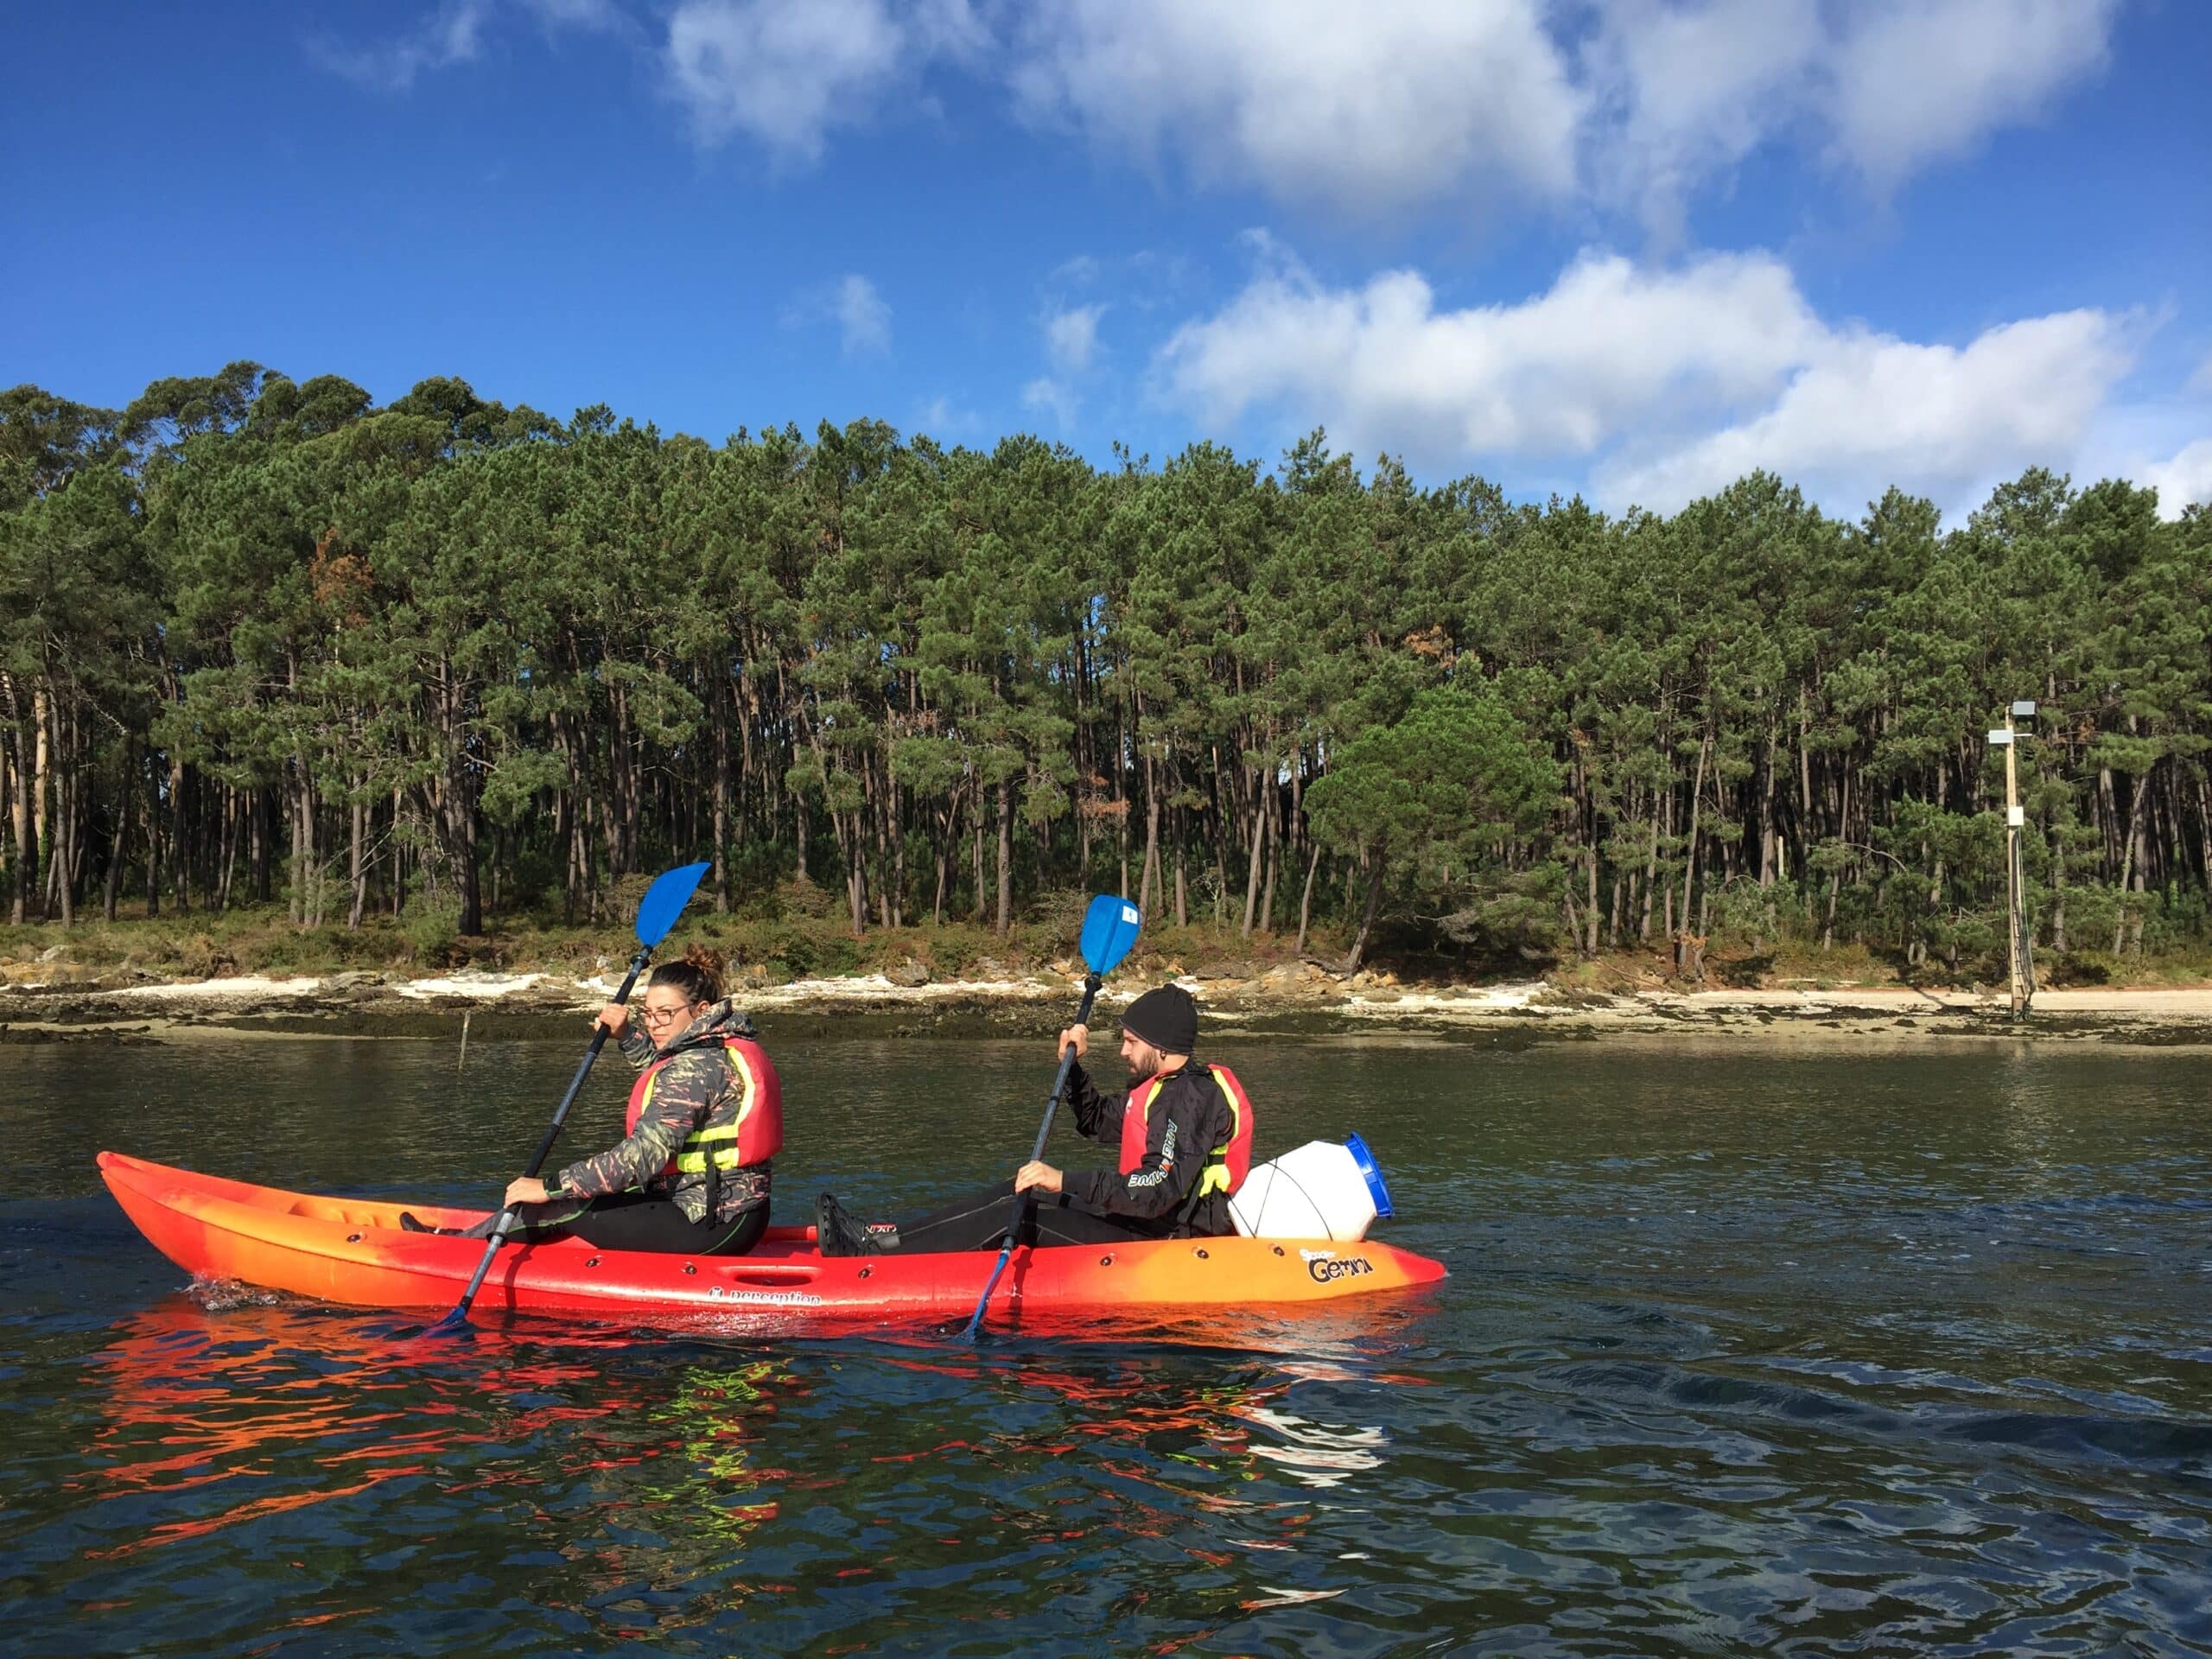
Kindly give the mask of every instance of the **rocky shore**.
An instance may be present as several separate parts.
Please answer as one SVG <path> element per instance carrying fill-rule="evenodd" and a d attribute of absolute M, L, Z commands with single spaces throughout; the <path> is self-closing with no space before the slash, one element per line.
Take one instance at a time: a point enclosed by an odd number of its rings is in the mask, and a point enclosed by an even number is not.
<path fill-rule="evenodd" d="M 1194 992 L 1212 1015 L 1240 1032 L 1324 1034 L 1513 1035 L 1529 1040 L 1589 1039 L 1611 1034 L 1699 1032 L 1797 1039 L 1947 1037 L 2212 1046 L 2212 988 L 2066 989 L 2039 992 L 2027 1021 L 2015 1024 L 2002 995 L 1884 987 L 1612 991 L 1567 989 L 1545 981 L 1462 985 L 1402 983 L 1387 971 L 1342 976 L 1304 962 L 1242 976 L 1234 973 L 1119 975 L 1100 997 L 1101 1022 L 1149 983 L 1173 978 Z M 29 964 L 0 986 L 0 1043 L 88 1039 L 182 1040 L 217 1033 L 454 1039 L 466 1024 L 478 1038 L 556 1037 L 572 1032 L 618 986 L 622 964 L 605 962 L 594 975 L 462 971 L 429 978 L 375 972 L 165 982 L 142 976 L 42 977 Z M 825 1030 L 969 1036 L 1047 1032 L 1065 1018 L 1079 992 L 1081 964 L 1068 961 L 1036 974 L 940 982 L 918 972 L 739 985 L 737 995 L 766 1027 L 790 1036 Z"/>

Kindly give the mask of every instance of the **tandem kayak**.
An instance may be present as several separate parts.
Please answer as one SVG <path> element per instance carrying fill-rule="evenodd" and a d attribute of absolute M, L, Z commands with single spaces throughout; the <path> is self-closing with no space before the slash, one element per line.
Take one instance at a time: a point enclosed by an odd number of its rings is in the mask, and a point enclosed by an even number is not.
<path fill-rule="evenodd" d="M 483 1256 L 484 1241 L 402 1230 L 398 1218 L 404 1206 L 434 1226 L 468 1226 L 486 1211 L 300 1194 L 100 1152 L 101 1175 L 126 1214 L 158 1250 L 197 1279 L 232 1281 L 340 1304 L 385 1309 L 450 1307 Z M 571 1239 L 502 1249 L 480 1290 L 476 1306 L 529 1313 L 631 1319 L 772 1310 L 825 1325 L 964 1319 L 973 1312 L 997 1256 L 995 1251 L 837 1257 L 819 1255 L 813 1228 L 772 1227 L 752 1255 L 725 1256 L 613 1251 Z M 1332 1303 L 1436 1282 L 1446 1275 L 1442 1263 L 1376 1242 L 1214 1237 L 1017 1249 L 992 1296 L 991 1316 L 1017 1323 L 1021 1315 L 1220 1309 Z"/>

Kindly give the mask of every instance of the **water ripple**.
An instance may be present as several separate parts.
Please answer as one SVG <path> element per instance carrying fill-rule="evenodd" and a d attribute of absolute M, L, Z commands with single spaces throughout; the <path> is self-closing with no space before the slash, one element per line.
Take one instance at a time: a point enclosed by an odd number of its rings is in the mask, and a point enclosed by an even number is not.
<path fill-rule="evenodd" d="M 270 1045 L 264 1072 L 211 1077 L 156 1048 L 100 1057 L 102 1087 L 173 1105 L 151 1121 L 92 1094 L 64 1052 L 27 1056 L 4 1112 L 52 1196 L 0 1203 L 0 1573 L 14 1651 L 315 1656 L 376 1651 L 996 1654 L 2212 1653 L 2212 1447 L 2202 1288 L 2212 1145 L 2190 1062 L 2037 1053 L 2005 1068 L 1916 1054 L 1810 1059 L 1588 1046 L 1486 1056 L 1476 1090 L 1456 1049 L 1278 1049 L 1237 1058 L 1287 1142 L 1356 1122 L 1384 1152 L 1406 1212 L 1391 1236 L 1452 1263 L 1444 1292 L 1336 1325 L 1162 1325 L 1103 1340 L 1001 1338 L 974 1348 L 915 1332 L 818 1339 L 763 1319 L 676 1334 L 493 1324 L 464 1344 L 414 1343 L 415 1324 L 247 1294 L 185 1293 L 89 1184 L 96 1139 L 257 1178 L 356 1187 L 365 1167 L 456 1197 L 498 1179 L 497 1154 L 456 1152 L 448 1052 L 426 1046 Z M 1026 1047 L 917 1059 L 910 1047 L 859 1043 L 793 1058 L 793 1100 L 835 1078 L 854 1103 L 846 1128 L 925 1198 L 972 1176 L 947 1143 L 1005 1138 L 984 1097 L 1034 1093 Z M 468 1143 L 499 1146 L 565 1071 L 552 1050 L 493 1044 Z M 280 1108 L 308 1085 L 387 1106 L 339 1126 Z M 798 1156 L 791 1182 L 893 1193 L 881 1173 L 810 1164 Z"/>

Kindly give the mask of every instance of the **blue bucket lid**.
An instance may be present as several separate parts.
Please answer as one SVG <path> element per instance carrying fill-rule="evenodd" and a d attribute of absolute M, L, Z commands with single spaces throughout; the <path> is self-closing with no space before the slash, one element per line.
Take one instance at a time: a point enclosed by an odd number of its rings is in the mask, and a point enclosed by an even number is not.
<path fill-rule="evenodd" d="M 1385 1180 L 1368 1146 L 1357 1134 L 1348 1134 L 1344 1141 L 1368 1188 L 1378 1217 L 1391 1217 L 1395 1212 Z"/>

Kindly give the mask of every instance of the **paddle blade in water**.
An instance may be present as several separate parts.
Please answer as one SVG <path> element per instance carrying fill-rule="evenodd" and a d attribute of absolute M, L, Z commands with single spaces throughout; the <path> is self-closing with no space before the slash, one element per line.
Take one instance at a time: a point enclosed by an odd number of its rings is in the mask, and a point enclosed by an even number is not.
<path fill-rule="evenodd" d="M 1102 976 L 1110 972 L 1126 956 L 1135 942 L 1141 928 L 1141 913 L 1135 905 L 1121 898 L 1102 895 L 1094 899 L 1088 909 L 1080 936 L 1080 950 L 1090 971 Z"/>
<path fill-rule="evenodd" d="M 635 931 L 640 944 L 649 948 L 658 944 L 672 928 L 710 867 L 706 861 L 671 869 L 655 880 L 639 904 Z"/>

